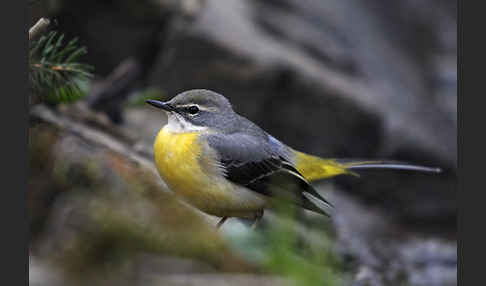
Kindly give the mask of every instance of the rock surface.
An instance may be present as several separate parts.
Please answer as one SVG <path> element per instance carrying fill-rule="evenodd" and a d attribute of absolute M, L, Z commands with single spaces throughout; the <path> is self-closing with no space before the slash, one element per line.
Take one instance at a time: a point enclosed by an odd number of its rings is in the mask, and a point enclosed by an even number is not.
<path fill-rule="evenodd" d="M 438 176 L 420 174 L 370 171 L 362 173 L 361 178 L 343 177 L 331 181 L 336 189 L 329 197 L 341 211 L 333 221 L 343 258 L 349 258 L 356 285 L 396 285 L 405 281 L 411 285 L 455 285 L 457 150 L 456 1 L 407 1 L 392 2 L 383 0 L 357 1 L 346 0 L 218 1 L 214 0 L 156 1 L 95 1 L 89 0 L 67 5 L 63 0 L 52 13 L 68 36 L 78 36 L 89 51 L 87 62 L 95 66 L 101 82 L 124 60 L 132 58 L 143 68 L 131 90 L 153 86 L 158 87 L 169 97 L 187 89 L 198 88 L 211 89 L 228 96 L 237 111 L 294 148 L 325 157 L 377 158 L 402 160 L 444 168 L 444 173 Z M 144 107 L 122 109 L 123 120 L 120 126 L 102 129 L 126 143 L 126 149 L 151 163 L 153 137 L 166 118 Z M 36 206 L 40 212 L 48 212 L 49 206 Z M 329 186 L 318 184 L 324 191 Z"/>
<path fill-rule="evenodd" d="M 227 96 L 238 111 L 295 148 L 326 157 L 377 158 L 403 160 L 444 168 L 446 172 L 440 177 L 386 174 L 397 184 L 392 185 L 375 175 L 363 183 L 342 183 L 343 187 L 355 195 L 394 211 L 399 220 L 420 224 L 424 220 L 448 225 L 455 229 L 455 184 L 457 180 L 456 37 L 456 9 L 454 1 L 423 2 L 410 0 L 394 4 L 377 0 L 363 2 L 330 0 L 326 1 L 236 1 L 195 0 L 176 5 L 171 1 L 140 2 L 129 4 L 124 2 L 88 1 L 62 7 L 57 13 L 61 27 L 83 39 L 90 51 L 88 60 L 96 66 L 99 75 L 106 75 L 124 59 L 134 56 L 147 66 L 142 80 L 145 84 L 160 87 L 169 97 L 190 88 L 203 88 L 215 90 Z M 155 36 L 160 44 L 153 44 Z"/>

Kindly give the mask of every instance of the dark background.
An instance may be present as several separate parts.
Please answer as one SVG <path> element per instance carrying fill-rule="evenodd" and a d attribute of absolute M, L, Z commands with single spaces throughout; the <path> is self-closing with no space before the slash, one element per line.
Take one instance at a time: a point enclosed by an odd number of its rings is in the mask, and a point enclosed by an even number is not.
<path fill-rule="evenodd" d="M 107 115 L 107 129 L 119 128 L 135 151 L 150 159 L 152 140 L 165 119 L 145 106 L 125 106 L 138 92 L 150 88 L 166 99 L 191 88 L 206 88 L 222 93 L 230 99 L 236 111 L 254 121 L 267 131 L 296 149 L 325 157 L 394 159 L 444 168 L 443 174 L 434 176 L 407 172 L 377 171 L 361 172 L 361 179 L 341 177 L 319 185 L 322 190 L 336 189 L 328 195 L 339 211 L 333 223 L 341 255 L 355 261 L 352 272 L 372 285 L 390 285 L 403 280 L 412 285 L 455 285 L 455 269 L 457 157 L 457 17 L 456 1 L 339 1 L 40 1 L 32 5 L 31 24 L 43 15 L 55 20 L 54 29 L 64 32 L 68 38 L 79 37 L 89 52 L 84 61 L 96 67 L 96 77 L 84 102 L 89 109 Z M 64 185 L 42 197 L 42 223 L 30 225 L 41 234 L 52 216 L 51 206 L 59 205 L 59 194 L 69 187 Z M 32 176 L 30 190 L 41 190 L 41 183 Z M 399 260 L 397 267 L 389 261 Z M 65 151 L 71 155 L 79 151 Z"/>

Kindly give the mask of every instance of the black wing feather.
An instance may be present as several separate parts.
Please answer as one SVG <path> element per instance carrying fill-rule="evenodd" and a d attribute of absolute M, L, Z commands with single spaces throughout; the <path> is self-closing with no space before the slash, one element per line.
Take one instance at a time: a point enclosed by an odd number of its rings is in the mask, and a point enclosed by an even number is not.
<path fill-rule="evenodd" d="M 232 137 L 229 135 L 207 138 L 210 145 L 217 150 L 221 157 L 220 162 L 224 168 L 227 179 L 233 182 L 263 195 L 274 197 L 299 205 L 306 209 L 323 214 L 328 215 L 323 209 L 318 207 L 303 194 L 307 193 L 331 207 L 333 206 L 319 194 L 292 165 L 285 157 L 286 154 L 278 154 L 282 148 L 275 148 L 270 144 L 264 144 L 269 141 L 262 141 L 244 134 L 237 134 Z M 234 144 L 238 144 L 237 148 Z M 227 140 L 231 142 L 224 142 Z"/>

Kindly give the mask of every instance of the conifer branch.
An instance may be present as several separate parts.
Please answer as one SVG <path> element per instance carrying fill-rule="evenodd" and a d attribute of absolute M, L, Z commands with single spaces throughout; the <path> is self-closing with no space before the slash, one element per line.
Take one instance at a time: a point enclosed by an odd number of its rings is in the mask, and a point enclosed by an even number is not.
<path fill-rule="evenodd" d="M 77 42 L 77 38 L 72 39 L 66 44 L 63 43 L 64 35 L 58 35 L 56 31 L 51 31 L 46 35 L 42 35 L 39 40 L 34 40 L 30 42 L 29 60 L 29 77 L 33 94 L 48 102 L 69 102 L 84 96 L 83 88 L 87 81 L 93 75 L 90 73 L 92 67 L 77 61 L 88 52 L 85 47 L 78 47 Z M 29 39 L 33 39 L 47 27 L 49 20 L 42 18 L 29 31 Z"/>

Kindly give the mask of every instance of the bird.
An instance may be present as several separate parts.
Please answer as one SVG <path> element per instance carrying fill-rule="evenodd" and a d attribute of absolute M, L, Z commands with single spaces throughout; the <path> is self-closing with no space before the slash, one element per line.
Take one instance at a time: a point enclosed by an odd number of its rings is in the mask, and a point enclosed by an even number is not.
<path fill-rule="evenodd" d="M 206 213 L 221 218 L 216 225 L 219 229 L 228 218 L 233 217 L 253 220 L 252 228 L 263 218 L 264 210 L 271 207 L 276 200 L 323 215 L 331 216 L 335 207 L 314 189 L 310 182 L 340 175 L 356 175 L 356 170 L 373 168 L 407 170 L 432 173 L 440 173 L 441 169 L 394 161 L 327 159 L 295 150 L 265 131 L 250 120 L 236 113 L 228 99 L 219 93 L 205 89 L 191 89 L 178 94 L 168 101 L 146 100 L 147 103 L 165 112 L 167 116 L 167 122 L 159 131 L 154 140 L 154 159 L 158 172 L 169 188 L 184 201 Z"/>

